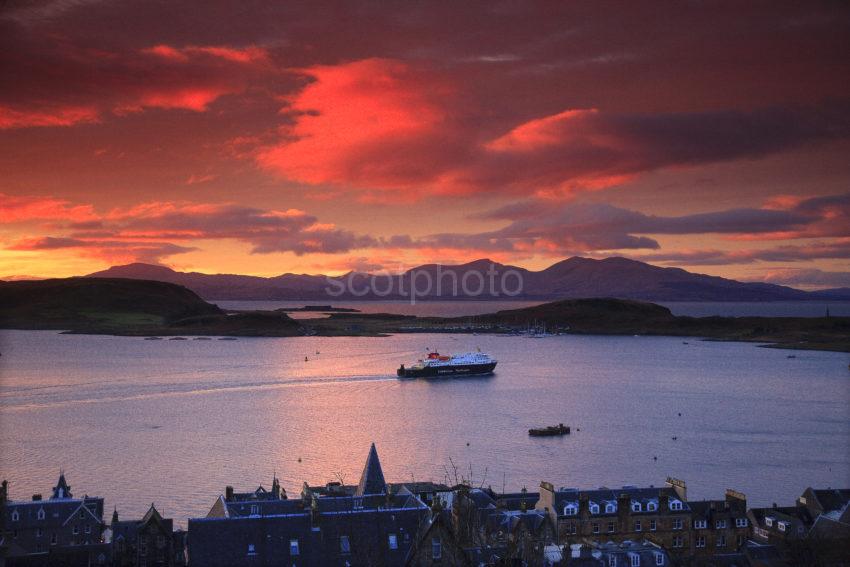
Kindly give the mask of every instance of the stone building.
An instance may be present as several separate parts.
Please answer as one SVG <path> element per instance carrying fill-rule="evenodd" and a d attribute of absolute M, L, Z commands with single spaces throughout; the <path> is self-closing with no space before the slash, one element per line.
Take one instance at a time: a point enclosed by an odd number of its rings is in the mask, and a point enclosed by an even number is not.
<path fill-rule="evenodd" d="M 329 565 L 403 565 L 418 535 L 430 519 L 430 510 L 417 496 L 403 487 L 394 492 L 388 490 L 374 443 L 370 450 L 360 481 L 351 495 L 344 491 L 326 496 L 305 486 L 300 499 L 283 498 L 246 500 L 219 498 L 205 518 L 190 519 L 188 526 L 188 551 L 189 565 L 218 566 L 226 567 L 276 565 L 320 566 Z"/>
<path fill-rule="evenodd" d="M 31 564 L 40 561 L 56 564 L 71 564 L 78 561 L 84 561 L 93 565 L 106 565 L 109 559 L 109 548 L 102 543 L 104 498 L 84 496 L 76 499 L 62 472 L 49 499 L 43 499 L 41 494 L 34 494 L 31 500 L 13 500 L 8 498 L 8 483 L 4 481 L 0 490 L 0 499 L 2 503 L 3 527 L 0 536 L 0 546 L 4 547 L 8 565 Z"/>
<path fill-rule="evenodd" d="M 549 514 L 556 529 L 558 542 L 562 544 L 575 544 L 589 541 L 604 542 L 640 541 L 646 539 L 670 550 L 673 555 L 681 557 L 690 555 L 692 546 L 691 510 L 686 497 L 686 486 L 684 482 L 676 479 L 668 478 L 664 487 L 639 488 L 630 485 L 619 489 L 602 488 L 594 490 L 581 490 L 574 488 L 556 488 L 549 482 L 541 482 L 540 495 L 536 508 Z"/>
<path fill-rule="evenodd" d="M 113 513 L 111 523 L 108 531 L 112 554 L 112 564 L 117 567 L 172 567 L 185 565 L 184 535 L 182 531 L 174 532 L 172 519 L 163 518 L 153 503 L 141 520 L 119 520 L 117 509 Z"/>
<path fill-rule="evenodd" d="M 716 556 L 739 552 L 745 545 L 750 532 L 746 496 L 739 492 L 732 490 L 726 490 L 725 500 L 690 501 L 693 541 L 693 556 L 699 560 Z"/>

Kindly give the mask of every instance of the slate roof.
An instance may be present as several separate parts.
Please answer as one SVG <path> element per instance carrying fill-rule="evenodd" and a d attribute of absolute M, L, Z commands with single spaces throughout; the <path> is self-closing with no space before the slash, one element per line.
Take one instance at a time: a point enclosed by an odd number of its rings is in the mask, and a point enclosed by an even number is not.
<path fill-rule="evenodd" d="M 387 492 L 387 487 L 374 442 L 372 443 L 358 486 L 355 492 L 355 496 L 360 496 L 372 494 L 383 494 Z"/>
<path fill-rule="evenodd" d="M 587 497 L 590 503 L 600 504 L 600 513 L 593 516 L 614 516 L 617 512 L 605 514 L 605 502 L 617 502 L 618 497 L 622 494 L 627 494 L 631 501 L 641 502 L 641 512 L 632 513 L 644 513 L 648 512 L 646 505 L 651 501 L 658 503 L 661 496 L 666 495 L 671 500 L 676 499 L 682 502 L 682 510 L 676 512 L 690 511 L 689 502 L 679 497 L 673 488 L 665 486 L 644 488 L 632 487 L 625 487 L 618 489 L 601 488 L 592 490 L 566 489 L 562 488 L 554 492 L 553 503 L 558 515 L 563 515 L 564 506 L 569 502 L 577 504 L 581 497 Z"/>
<path fill-rule="evenodd" d="M 844 508 L 850 501 L 850 489 L 816 489 L 812 491 L 823 508 L 823 512 L 826 513 Z"/>

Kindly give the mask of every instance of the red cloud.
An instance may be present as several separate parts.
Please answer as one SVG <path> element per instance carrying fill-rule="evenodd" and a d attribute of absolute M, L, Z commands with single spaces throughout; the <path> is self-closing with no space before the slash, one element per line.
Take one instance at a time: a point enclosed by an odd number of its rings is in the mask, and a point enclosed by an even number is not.
<path fill-rule="evenodd" d="M 0 130 L 27 127 L 71 126 L 76 124 L 97 122 L 99 118 L 97 108 L 89 106 L 75 106 L 51 108 L 44 108 L 37 110 L 29 110 L 25 109 L 19 110 L 6 106 L 0 105 Z"/>
<path fill-rule="evenodd" d="M 73 205 L 67 201 L 50 197 L 26 196 L 13 196 L 0 193 L 0 222 L 8 223 L 35 220 L 64 220 L 77 222 L 97 219 L 92 205 Z"/>
<path fill-rule="evenodd" d="M 441 100 L 446 94 L 446 86 L 400 62 L 380 59 L 370 59 L 336 66 L 318 66 L 303 70 L 313 81 L 295 95 L 284 100 L 289 104 L 282 111 L 293 117 L 294 123 L 281 128 L 283 141 L 260 152 L 257 159 L 262 166 L 291 179 L 314 185 L 329 183 L 379 189 L 411 188 L 433 180 L 433 168 L 442 158 L 433 152 L 445 135 L 446 112 Z"/>
<path fill-rule="evenodd" d="M 492 137 L 482 127 L 500 123 L 480 108 L 465 101 L 446 75 L 437 75 L 407 63 L 383 59 L 370 59 L 333 66 L 317 66 L 300 71 L 313 80 L 297 93 L 285 99 L 288 104 L 282 111 L 291 121 L 280 129 L 281 139 L 257 153 L 258 164 L 286 178 L 311 185 L 332 185 L 357 191 L 368 201 L 380 190 L 381 199 L 438 194 L 464 194 L 492 192 L 561 197 L 578 190 L 595 190 L 618 184 L 655 169 L 759 157 L 812 142 L 850 136 L 850 105 L 839 103 L 816 108 L 800 108 L 646 114 L 612 114 L 593 109 L 572 109 L 513 124 L 507 131 Z"/>
<path fill-rule="evenodd" d="M 112 49 L 93 49 L 60 37 L 43 38 L 31 35 L 25 28 L 4 29 L 6 43 L 16 46 L 16 50 L 30 54 L 31 58 L 10 57 L 3 61 L 5 73 L 18 80 L 9 82 L 0 92 L 0 129 L 72 125 L 101 121 L 110 113 L 121 115 L 150 108 L 183 109 L 199 112 L 206 111 L 211 103 L 225 95 L 243 92 L 249 85 L 275 74 L 265 49 L 254 46 L 239 48 L 228 46 L 192 46 L 179 48 L 163 44 L 141 50 L 116 47 Z"/>

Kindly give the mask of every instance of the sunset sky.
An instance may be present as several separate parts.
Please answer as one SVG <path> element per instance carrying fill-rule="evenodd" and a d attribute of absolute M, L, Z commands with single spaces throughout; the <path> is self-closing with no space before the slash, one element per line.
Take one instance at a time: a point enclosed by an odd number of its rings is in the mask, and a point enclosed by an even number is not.
<path fill-rule="evenodd" d="M 0 276 L 71 276 L 135 261 L 161 263 L 182 270 L 270 275 L 292 272 L 398 271 L 423 262 L 459 263 L 484 257 L 537 270 L 569 256 L 621 256 L 723 276 L 816 288 L 850 286 L 850 4 L 843 2 L 336 2 L 8 0 L 0 3 Z"/>

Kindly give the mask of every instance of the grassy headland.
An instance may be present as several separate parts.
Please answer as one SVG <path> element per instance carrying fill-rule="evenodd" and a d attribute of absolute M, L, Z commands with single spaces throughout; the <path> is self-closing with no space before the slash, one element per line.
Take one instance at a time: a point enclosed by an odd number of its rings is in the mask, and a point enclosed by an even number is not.
<path fill-rule="evenodd" d="M 544 324 L 548 330 L 580 334 L 693 336 L 712 339 L 766 343 L 778 347 L 850 352 L 850 317 L 791 318 L 783 317 L 676 317 L 666 308 L 652 303 L 606 298 L 561 300 L 530 307 L 470 317 L 420 317 L 391 314 L 367 314 L 356 312 L 332 312 L 325 318 L 295 320 L 282 311 L 250 311 L 226 312 L 203 300 L 191 291 L 179 285 L 145 280 L 71 278 L 39 281 L 0 282 L 0 329 L 49 329 L 80 333 L 142 336 L 153 335 L 299 336 L 308 335 L 337 336 L 380 336 L 394 333 L 441 332 L 462 333 L 466 332 L 513 333 Z"/>

